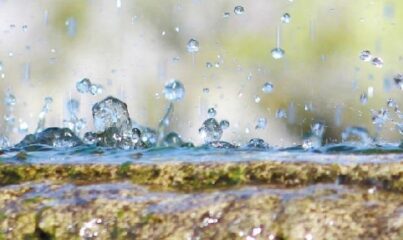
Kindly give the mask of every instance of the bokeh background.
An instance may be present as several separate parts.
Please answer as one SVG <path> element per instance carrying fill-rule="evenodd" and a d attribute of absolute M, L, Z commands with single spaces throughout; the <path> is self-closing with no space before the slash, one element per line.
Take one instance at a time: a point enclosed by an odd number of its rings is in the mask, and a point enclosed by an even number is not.
<path fill-rule="evenodd" d="M 156 127 L 168 104 L 162 95 L 163 84 L 174 77 L 184 83 L 186 91 L 184 100 L 176 104 L 171 129 L 180 133 L 186 139 L 200 144 L 198 129 L 207 117 L 207 108 L 216 107 L 218 120 L 227 119 L 232 125 L 224 132 L 223 141 L 243 142 L 252 137 L 260 137 L 275 145 L 299 144 L 313 122 L 320 121 L 326 123 L 326 141 L 338 141 L 342 130 L 348 126 L 362 126 L 386 141 L 398 141 L 401 136 L 393 123 L 386 124 L 381 131 L 376 132 L 371 120 L 371 110 L 386 108 L 386 102 L 390 97 L 403 106 L 402 92 L 393 84 L 393 76 L 403 69 L 403 0 L 255 0 L 251 1 L 207 0 L 34 0 L 0 0 L 0 96 L 3 100 L 8 91 L 17 98 L 11 113 L 15 116 L 15 125 L 8 131 L 4 119 L 0 119 L 1 134 L 10 137 L 13 142 L 20 140 L 26 133 L 19 131 L 20 125 L 28 124 L 28 132 L 35 131 L 45 97 L 50 96 L 53 101 L 46 119 L 46 126 L 62 126 L 62 121 L 67 118 L 66 102 L 73 97 L 81 102 L 79 115 L 87 120 L 86 132 L 92 129 L 91 105 L 110 94 L 127 102 L 131 117 L 139 124 Z M 102 95 L 78 94 L 74 84 L 85 77 L 105 88 Z M 378 68 L 359 59 L 360 52 L 367 49 L 384 60 L 384 67 Z M 281 46 L 286 53 L 283 59 L 272 59 L 270 52 L 276 45 L 276 34 L 278 26 L 281 30 Z M 187 52 L 186 45 L 191 37 L 200 42 L 200 51 L 193 55 Z M 267 95 L 260 90 L 265 82 L 274 83 L 274 91 Z M 255 129 L 257 118 L 267 118 L 267 128 Z M 283 109 L 289 114 L 286 119 L 275 118 L 277 109 Z M 367 105 L 360 102 L 360 95 L 370 89 Z M 285 12 L 291 15 L 290 24 L 281 23 L 281 17 Z M 238 4 L 245 8 L 244 14 L 236 15 L 233 10 Z M 2 101 L 0 115 L 5 116 L 8 111 Z M 213 63 L 213 68 L 206 67 L 207 62 Z M 228 17 L 224 17 L 225 12 L 231 13 Z"/>

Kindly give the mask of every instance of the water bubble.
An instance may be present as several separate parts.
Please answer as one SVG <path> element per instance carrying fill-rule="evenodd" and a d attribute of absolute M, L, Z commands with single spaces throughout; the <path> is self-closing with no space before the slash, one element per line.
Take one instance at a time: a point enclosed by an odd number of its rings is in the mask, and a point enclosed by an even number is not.
<path fill-rule="evenodd" d="M 286 52 L 282 49 L 278 47 L 275 47 L 277 48 L 273 48 L 271 51 L 271 54 L 274 59 L 280 59 L 284 57 L 285 53 Z"/>
<path fill-rule="evenodd" d="M 234 12 L 236 15 L 240 15 L 244 14 L 245 10 L 243 6 L 237 5 L 239 6 L 235 6 L 234 11 Z"/>
<path fill-rule="evenodd" d="M 403 76 L 402 74 L 398 74 L 394 77 L 394 81 L 397 87 L 401 90 L 403 90 Z"/>
<path fill-rule="evenodd" d="M 224 130 L 228 128 L 229 128 L 230 124 L 229 121 L 225 120 L 221 120 L 223 121 L 220 121 L 220 127 Z"/>
<path fill-rule="evenodd" d="M 282 119 L 287 118 L 287 114 L 286 110 L 282 109 L 278 109 L 276 112 L 276 118 Z"/>
<path fill-rule="evenodd" d="M 195 53 L 199 51 L 199 42 L 196 40 L 192 38 L 192 39 L 189 40 L 187 44 L 187 51 L 190 53 Z"/>
<path fill-rule="evenodd" d="M 214 118 L 216 115 L 216 110 L 213 108 L 209 108 L 208 111 L 208 117 L 210 118 Z"/>
<path fill-rule="evenodd" d="M 257 123 L 256 124 L 255 129 L 265 129 L 267 125 L 267 119 L 263 117 L 261 117 L 257 119 Z"/>
<path fill-rule="evenodd" d="M 360 54 L 359 59 L 360 57 L 360 60 L 368 62 L 371 61 L 372 56 L 370 51 L 368 50 L 363 50 Z"/>
<path fill-rule="evenodd" d="M 174 132 L 169 132 L 164 138 L 163 143 L 162 141 L 162 146 L 167 147 L 181 147 L 184 143 L 181 138 L 178 134 Z"/>
<path fill-rule="evenodd" d="M 185 90 L 183 85 L 179 80 L 173 79 L 171 80 L 165 84 L 163 92 L 165 96 L 166 99 L 170 101 L 179 101 L 183 99 L 185 94 Z"/>
<path fill-rule="evenodd" d="M 375 57 L 372 59 L 372 63 L 375 67 L 380 68 L 382 68 L 384 63 L 383 64 L 383 60 L 379 57 Z"/>
<path fill-rule="evenodd" d="M 90 91 L 90 88 L 92 85 L 89 79 L 87 78 L 85 78 L 81 80 L 76 83 L 76 88 L 78 92 L 82 93 L 86 93 Z"/>
<path fill-rule="evenodd" d="M 302 148 L 306 150 L 315 149 L 320 148 L 322 145 L 322 139 L 316 136 L 311 136 L 309 137 L 304 139 L 302 144 Z"/>
<path fill-rule="evenodd" d="M 282 23 L 286 23 L 286 24 L 290 23 L 291 19 L 291 17 L 289 13 L 284 13 L 282 17 L 281 16 L 281 21 Z"/>
<path fill-rule="evenodd" d="M 132 129 L 131 122 L 127 108 L 126 104 L 118 99 L 110 96 L 99 102 L 95 104 L 92 108 L 92 113 L 94 121 L 94 126 L 98 132 L 102 132 L 109 128 L 114 127 L 118 129 L 123 132 L 131 131 Z"/>
<path fill-rule="evenodd" d="M 366 105 L 368 101 L 368 97 L 366 93 L 362 93 L 360 96 L 360 100 L 361 104 L 365 105 L 365 103 Z"/>
<path fill-rule="evenodd" d="M 374 141 L 373 140 L 366 129 L 361 127 L 348 127 L 343 131 L 341 135 L 342 139 L 343 142 L 350 141 L 358 141 L 366 145 L 370 144 Z"/>
<path fill-rule="evenodd" d="M 202 138 L 204 141 L 206 143 L 214 141 L 218 141 L 220 140 L 223 133 L 223 131 L 219 123 L 213 118 L 209 118 L 203 122 L 202 126 L 199 130 L 199 133 Z"/>
<path fill-rule="evenodd" d="M 264 83 L 264 84 L 262 88 L 262 91 L 265 93 L 271 93 L 273 91 L 274 87 L 274 86 L 271 82 L 268 82 Z"/>

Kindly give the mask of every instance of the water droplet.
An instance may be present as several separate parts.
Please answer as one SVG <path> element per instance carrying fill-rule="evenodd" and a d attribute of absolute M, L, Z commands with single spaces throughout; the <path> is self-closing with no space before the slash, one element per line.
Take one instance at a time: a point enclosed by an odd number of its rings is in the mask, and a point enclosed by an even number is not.
<path fill-rule="evenodd" d="M 76 114 L 78 111 L 80 105 L 79 102 L 75 99 L 70 99 L 67 103 L 66 105 L 69 113 L 72 114 Z"/>
<path fill-rule="evenodd" d="M 226 18 L 230 17 L 230 12 L 224 12 L 223 17 Z"/>
<path fill-rule="evenodd" d="M 257 123 L 256 124 L 255 129 L 265 129 L 267 125 L 267 119 L 263 117 L 261 117 L 257 119 Z"/>
<path fill-rule="evenodd" d="M 91 83 L 89 79 L 87 78 L 85 78 L 81 80 L 76 83 L 76 88 L 78 92 L 82 93 L 86 93 L 90 91 L 90 88 L 92 84 Z"/>
<path fill-rule="evenodd" d="M 391 98 L 390 97 L 387 101 L 387 105 L 389 108 L 393 108 L 397 107 L 397 105 L 395 101 Z"/>
<path fill-rule="evenodd" d="M 274 87 L 274 85 L 272 83 L 268 82 L 264 83 L 264 84 L 262 88 L 262 91 L 265 93 L 271 93 L 273 91 Z"/>
<path fill-rule="evenodd" d="M 243 6 L 238 5 L 238 7 L 237 5 L 234 9 L 234 13 L 237 15 L 241 15 L 244 14 L 245 10 Z"/>
<path fill-rule="evenodd" d="M 284 57 L 285 53 L 286 52 L 282 49 L 277 47 L 275 49 L 274 47 L 271 51 L 271 54 L 274 59 L 280 59 Z"/>
<path fill-rule="evenodd" d="M 372 111 L 372 123 L 379 128 L 381 128 L 386 122 L 389 119 L 388 112 L 386 109 L 382 109 L 378 111 Z"/>
<path fill-rule="evenodd" d="M 258 96 L 255 96 L 254 100 L 257 104 L 258 103 L 261 101 L 261 98 Z"/>
<path fill-rule="evenodd" d="M 185 90 L 183 85 L 180 81 L 175 79 L 172 79 L 166 83 L 164 87 L 163 93 L 164 93 L 166 99 L 170 101 L 179 101 L 183 99 L 185 94 Z"/>
<path fill-rule="evenodd" d="M 376 67 L 378 68 L 382 68 L 384 63 L 382 59 L 378 57 L 374 57 L 372 60 L 372 64 Z"/>
<path fill-rule="evenodd" d="M 118 99 L 110 96 L 99 102 L 95 104 L 92 108 L 92 113 L 95 127 L 97 132 L 102 132 L 109 128 L 114 127 L 123 132 L 131 131 L 132 129 L 131 122 L 127 108 L 126 104 Z"/>
<path fill-rule="evenodd" d="M 283 16 L 281 17 L 281 21 L 282 23 L 286 23 L 286 24 L 290 23 L 291 19 L 291 17 L 289 13 L 287 13 L 283 14 Z"/>
<path fill-rule="evenodd" d="M 8 92 L 7 92 L 4 100 L 7 107 L 8 106 L 14 106 L 16 103 L 16 99 L 14 95 Z"/>
<path fill-rule="evenodd" d="M 367 62 L 371 61 L 372 56 L 370 51 L 368 50 L 363 50 L 360 54 L 360 60 Z"/>
<path fill-rule="evenodd" d="M 403 76 L 402 74 L 398 74 L 394 77 L 394 81 L 397 87 L 401 90 L 403 90 Z"/>
<path fill-rule="evenodd" d="M 93 95 L 97 95 L 102 94 L 103 90 L 103 89 L 102 85 L 96 84 L 92 84 L 90 87 L 89 92 Z"/>
<path fill-rule="evenodd" d="M 325 131 L 325 127 L 324 123 L 318 122 L 317 122 L 311 125 L 311 131 L 313 135 L 317 137 L 322 138 Z"/>
<path fill-rule="evenodd" d="M 213 118 L 209 118 L 203 122 L 202 126 L 199 130 L 199 133 L 202 138 L 204 141 L 206 143 L 214 141 L 218 141 L 220 140 L 223 133 L 223 131 L 219 123 Z"/>
<path fill-rule="evenodd" d="M 213 108 L 209 108 L 208 111 L 208 117 L 210 118 L 214 118 L 216 115 L 216 110 Z"/>
<path fill-rule="evenodd" d="M 203 93 L 208 94 L 210 90 L 208 89 L 210 88 L 203 88 Z"/>
<path fill-rule="evenodd" d="M 28 125 L 24 120 L 23 122 L 20 118 L 19 123 L 19 127 L 18 129 L 19 133 L 24 134 L 26 134 L 28 131 Z"/>
<path fill-rule="evenodd" d="M 187 44 L 187 51 L 190 53 L 195 53 L 199 51 L 199 43 L 198 41 L 194 39 L 190 39 Z"/>
<path fill-rule="evenodd" d="M 207 68 L 212 68 L 213 66 L 213 64 L 209 62 L 207 62 L 206 65 Z"/>
<path fill-rule="evenodd" d="M 180 32 L 180 28 L 179 27 L 175 27 L 175 31 L 178 32 Z"/>
<path fill-rule="evenodd" d="M 278 109 L 276 112 L 276 118 L 281 119 L 287 118 L 287 114 L 286 110 L 282 109 Z"/>
<path fill-rule="evenodd" d="M 223 121 L 220 121 L 220 127 L 224 130 L 228 128 L 229 128 L 230 124 L 229 121 L 225 120 L 221 120 Z"/>
<path fill-rule="evenodd" d="M 362 105 L 367 104 L 368 100 L 368 97 L 366 93 L 362 93 L 360 96 L 360 101 Z"/>
<path fill-rule="evenodd" d="M 22 29 L 25 33 L 28 29 L 28 26 L 27 25 L 23 25 L 22 28 Z"/>

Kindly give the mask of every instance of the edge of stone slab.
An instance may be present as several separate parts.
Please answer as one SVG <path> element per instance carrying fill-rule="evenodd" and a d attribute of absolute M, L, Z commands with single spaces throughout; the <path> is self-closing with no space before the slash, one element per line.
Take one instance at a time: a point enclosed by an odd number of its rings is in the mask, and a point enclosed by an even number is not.
<path fill-rule="evenodd" d="M 0 185 L 16 184 L 29 181 L 45 179 L 49 180 L 68 181 L 87 183 L 123 180 L 130 180 L 134 183 L 153 186 L 165 189 L 174 189 L 188 191 L 222 187 L 261 184 L 274 184 L 286 187 L 302 186 L 315 183 L 339 182 L 341 184 L 352 184 L 376 186 L 391 191 L 403 192 L 403 162 L 351 164 L 330 164 L 307 162 L 287 162 L 268 160 L 264 161 L 229 162 L 218 163 L 214 162 L 192 163 L 171 162 L 155 164 L 140 164 L 133 162 L 127 162 L 120 165 L 98 164 L 18 164 L 0 163 Z"/>

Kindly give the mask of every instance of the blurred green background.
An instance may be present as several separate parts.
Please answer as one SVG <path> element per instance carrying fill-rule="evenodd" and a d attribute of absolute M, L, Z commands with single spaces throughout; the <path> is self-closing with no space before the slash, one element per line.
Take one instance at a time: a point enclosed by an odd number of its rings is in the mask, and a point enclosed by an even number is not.
<path fill-rule="evenodd" d="M 2 135 L 8 135 L 15 143 L 26 133 L 19 133 L 19 125 L 27 123 L 31 133 L 35 130 L 44 97 L 51 96 L 54 100 L 47 118 L 46 126 L 61 126 L 63 119 L 67 118 L 66 103 L 71 97 L 80 100 L 81 106 L 79 115 L 87 120 L 86 132 L 92 129 L 91 107 L 93 103 L 109 95 L 117 96 L 128 104 L 131 117 L 140 124 L 156 127 L 167 105 L 162 93 L 164 83 L 173 77 L 182 81 L 186 89 L 185 99 L 176 105 L 171 128 L 181 134 L 185 139 L 201 143 L 197 131 L 207 114 L 207 108 L 216 107 L 218 120 L 227 119 L 232 126 L 224 132 L 223 139 L 232 142 L 243 142 L 252 137 L 260 137 L 272 144 L 281 145 L 299 144 L 313 122 L 320 121 L 326 123 L 326 141 L 338 141 L 342 130 L 349 125 L 367 127 L 373 135 L 377 134 L 371 120 L 371 110 L 385 108 L 389 97 L 403 106 L 402 92 L 394 86 L 393 77 L 403 68 L 403 1 L 399 0 L 271 0 L 237 1 L 195 0 L 68 0 L 0 0 L 0 73 L 1 99 L 9 91 L 18 99 L 11 113 L 16 117 L 12 132 L 6 132 L 4 120 L 0 121 Z M 96 96 L 77 93 L 75 83 L 85 77 L 105 88 L 103 94 Z M 394 119 L 395 123 L 389 121 L 377 135 L 381 138 L 391 142 L 402 138 L 394 124 L 402 119 Z M 384 60 L 384 66 L 378 69 L 370 63 L 361 61 L 358 56 L 362 50 L 368 50 Z M 286 53 L 283 59 L 274 60 L 269 52 L 276 46 L 276 33 L 279 26 L 281 30 L 281 46 Z M 200 42 L 200 51 L 193 55 L 186 51 L 186 44 L 191 37 Z M 268 95 L 261 90 L 265 81 L 274 83 L 274 91 Z M 266 129 L 255 129 L 257 118 L 265 117 L 268 123 Z M 366 104 L 360 103 L 360 95 L 370 89 L 374 89 Z M 278 119 L 274 115 L 279 108 L 288 111 L 288 119 Z M 245 14 L 236 15 L 233 10 L 238 4 L 245 8 Z M 289 24 L 281 23 L 281 16 L 285 13 L 292 15 Z M 0 109 L 1 116 L 8 114 L 3 103 Z M 213 68 L 206 67 L 207 62 L 213 63 Z M 225 12 L 231 13 L 228 17 L 224 17 Z M 208 87 L 208 94 L 202 91 Z"/>

